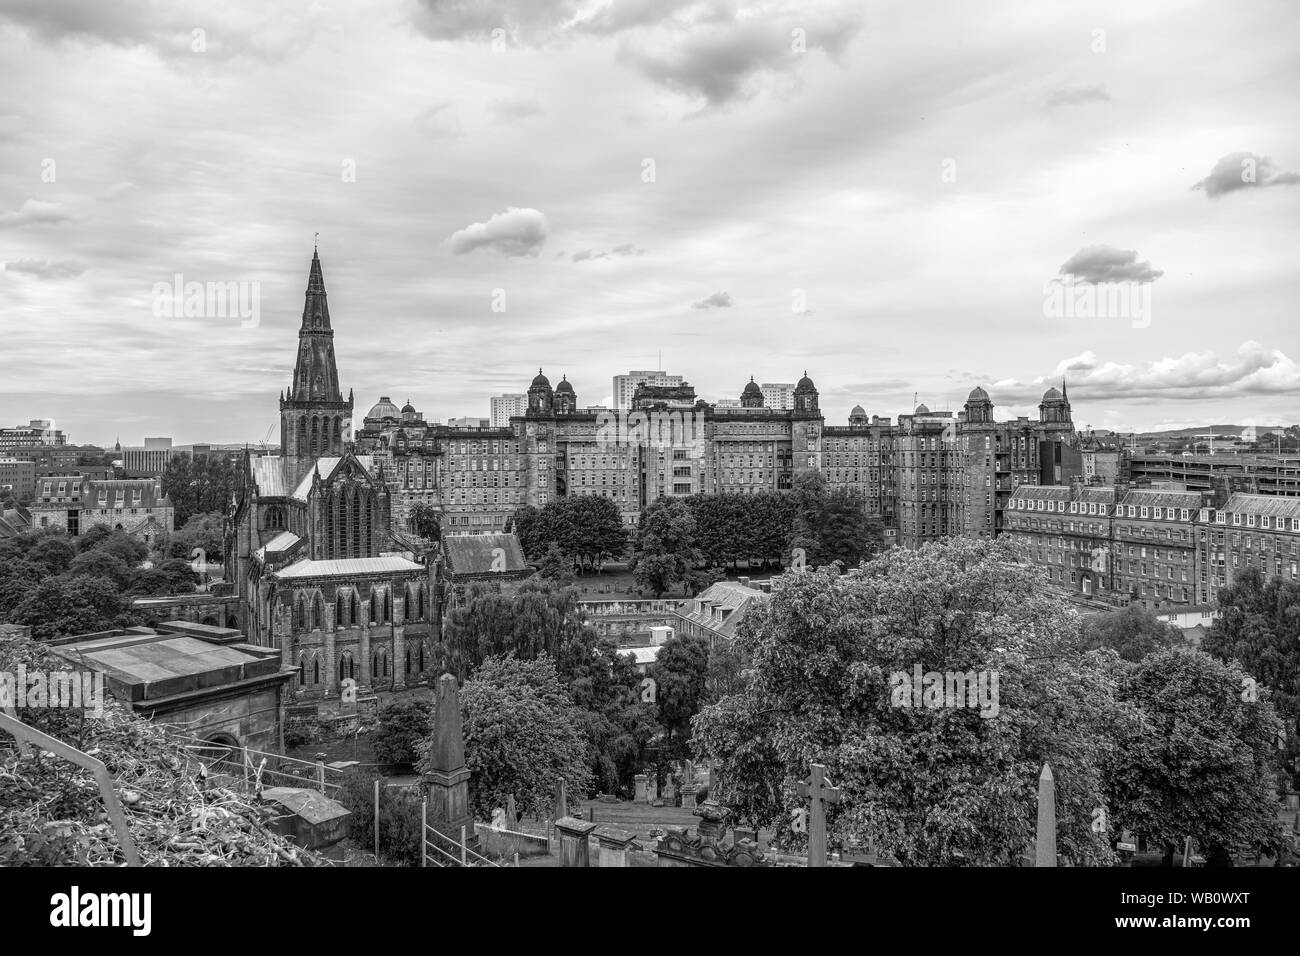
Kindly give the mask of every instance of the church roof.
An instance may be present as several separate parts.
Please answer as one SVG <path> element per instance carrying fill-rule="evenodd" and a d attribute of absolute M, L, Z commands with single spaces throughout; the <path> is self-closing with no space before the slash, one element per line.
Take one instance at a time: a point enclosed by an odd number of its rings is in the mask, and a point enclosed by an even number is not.
<path fill-rule="evenodd" d="M 284 478 L 283 456 L 250 456 L 250 475 L 261 497 L 283 497 L 287 494 Z"/>
<path fill-rule="evenodd" d="M 306 501 L 311 488 L 314 474 L 318 474 L 323 481 L 331 477 L 343 459 L 342 457 L 323 457 L 317 459 L 292 493 L 292 497 L 301 501 Z M 355 456 L 358 463 L 368 472 L 373 468 L 373 456 Z"/>
<path fill-rule="evenodd" d="M 454 575 L 488 574 L 494 571 L 493 565 L 496 548 L 504 551 L 504 567 L 495 573 L 524 571 L 528 568 L 517 536 L 511 532 L 477 535 L 449 535 L 443 538 L 443 549 L 449 571 Z"/>
<path fill-rule="evenodd" d="M 333 343 L 333 333 L 328 310 L 321 266 L 318 254 L 313 254 L 299 335 L 299 344 L 292 385 L 287 399 L 294 402 L 322 402 L 342 403 Z"/>
<path fill-rule="evenodd" d="M 301 560 L 274 573 L 277 578 L 291 580 L 320 577 L 384 574 L 425 570 L 424 566 L 397 555 L 382 555 L 378 557 L 325 560 Z"/>

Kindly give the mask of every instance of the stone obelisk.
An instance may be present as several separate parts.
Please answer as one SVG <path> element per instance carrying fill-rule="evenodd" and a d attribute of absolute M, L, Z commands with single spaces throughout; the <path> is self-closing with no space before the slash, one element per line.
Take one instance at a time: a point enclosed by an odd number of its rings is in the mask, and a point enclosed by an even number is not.
<path fill-rule="evenodd" d="M 1055 789 L 1053 776 L 1049 765 L 1045 763 L 1039 779 L 1036 854 L 1035 867 L 1057 867 Z"/>
<path fill-rule="evenodd" d="M 428 826 L 437 830 L 455 844 L 460 844 L 463 826 L 468 847 L 477 850 L 477 837 L 468 805 L 468 786 L 470 771 L 465 765 L 463 736 L 456 677 L 444 673 L 437 682 L 433 728 L 433 742 L 423 779 L 428 801 Z M 440 849 L 447 850 L 448 846 L 440 845 Z"/>

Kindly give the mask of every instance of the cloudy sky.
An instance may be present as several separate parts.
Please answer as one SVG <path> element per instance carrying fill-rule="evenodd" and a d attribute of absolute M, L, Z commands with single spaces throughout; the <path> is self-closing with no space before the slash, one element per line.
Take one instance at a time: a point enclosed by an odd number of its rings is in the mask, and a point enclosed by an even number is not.
<path fill-rule="evenodd" d="M 342 381 L 354 389 L 359 416 L 383 393 L 437 418 L 487 414 L 490 394 L 524 390 L 538 366 L 572 380 L 582 404 L 608 400 L 614 373 L 663 365 L 708 398 L 736 397 L 747 380 L 793 382 L 808 369 L 829 421 L 842 422 L 854 404 L 888 417 L 910 410 L 914 392 L 932 408 L 959 407 L 971 386 L 985 385 L 1003 417 L 1032 413 L 1045 387 L 1067 376 L 1077 424 L 1123 429 L 1210 423 L 1293 423 L 1300 420 L 1295 232 L 1300 206 L 1300 136 L 1294 98 L 1300 8 L 1293 0 L 1224 2 L 726 2 L 536 0 L 234 3 L 2 0 L 0 21 L 0 424 L 53 416 L 74 440 L 261 441 L 277 421 L 277 394 L 289 381 L 314 233 L 318 231 Z M 172 316 L 157 287 L 181 282 L 240 283 L 256 320 L 216 308 Z"/>

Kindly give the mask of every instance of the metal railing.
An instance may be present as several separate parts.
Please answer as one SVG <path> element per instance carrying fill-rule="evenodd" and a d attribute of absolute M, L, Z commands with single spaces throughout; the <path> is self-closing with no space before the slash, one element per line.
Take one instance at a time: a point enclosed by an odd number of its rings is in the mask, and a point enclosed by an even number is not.
<path fill-rule="evenodd" d="M 496 862 L 468 848 L 467 841 L 467 827 L 461 826 L 461 839 L 459 844 L 440 831 L 427 824 L 427 799 L 421 803 L 421 820 L 424 849 L 422 853 L 422 866 L 431 859 L 427 853 L 427 849 L 432 848 L 444 857 L 452 860 L 454 865 L 462 867 L 483 866 L 503 868 L 503 864 Z M 460 853 L 459 859 L 429 840 L 430 834 L 445 841 L 449 845 Z M 445 862 L 434 865 L 446 866 Z"/>

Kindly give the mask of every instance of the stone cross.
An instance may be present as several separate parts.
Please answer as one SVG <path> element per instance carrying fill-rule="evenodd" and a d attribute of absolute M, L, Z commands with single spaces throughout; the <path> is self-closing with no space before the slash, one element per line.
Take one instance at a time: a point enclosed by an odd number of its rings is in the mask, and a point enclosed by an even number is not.
<path fill-rule="evenodd" d="M 1045 763 L 1039 779 L 1037 831 L 1035 867 L 1057 867 L 1056 836 L 1056 816 L 1054 779 L 1049 765 Z"/>
<path fill-rule="evenodd" d="M 825 805 L 839 803 L 841 792 L 825 776 L 825 765 L 811 764 L 811 781 L 799 783 L 798 788 L 799 795 L 810 799 L 811 807 L 809 833 L 809 844 L 808 867 L 826 867 L 826 826 Z"/>

